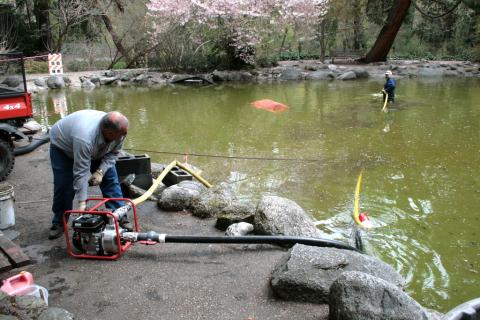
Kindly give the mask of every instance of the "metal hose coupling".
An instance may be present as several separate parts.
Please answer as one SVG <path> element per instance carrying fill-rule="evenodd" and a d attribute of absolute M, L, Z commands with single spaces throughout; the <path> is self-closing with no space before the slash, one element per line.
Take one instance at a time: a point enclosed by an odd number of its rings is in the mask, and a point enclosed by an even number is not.
<path fill-rule="evenodd" d="M 121 207 L 120 207 L 112 212 L 112 213 L 118 220 L 122 220 L 123 217 L 126 217 L 127 213 L 132 209 L 132 205 L 129 203 L 127 203 L 127 204 Z"/>

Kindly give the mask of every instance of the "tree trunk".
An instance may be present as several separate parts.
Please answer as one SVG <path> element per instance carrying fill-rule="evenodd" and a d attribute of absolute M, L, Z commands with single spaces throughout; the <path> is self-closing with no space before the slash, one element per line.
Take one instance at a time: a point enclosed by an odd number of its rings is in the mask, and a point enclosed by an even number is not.
<path fill-rule="evenodd" d="M 387 56 L 392 46 L 398 32 L 404 20 L 411 5 L 412 0 L 396 0 L 390 10 L 388 18 L 386 23 L 381 30 L 374 45 L 373 46 L 364 58 L 363 58 L 358 61 L 366 63 L 382 61 L 386 61 Z"/>
<path fill-rule="evenodd" d="M 125 60 L 127 65 L 130 65 L 132 61 L 129 56 L 128 52 L 127 51 L 124 47 L 119 36 L 116 33 L 109 18 L 105 13 L 101 17 L 104 23 L 106 28 L 110 34 L 115 45 L 117 49 L 123 57 Z"/>
<path fill-rule="evenodd" d="M 361 4 L 359 0 L 355 0 L 354 2 L 353 0 L 353 30 L 354 36 L 353 49 L 355 50 L 359 50 L 363 49 L 365 44 L 364 37 L 362 21 L 361 14 Z"/>
<path fill-rule="evenodd" d="M 49 4 L 49 0 L 35 0 L 34 3 L 34 13 L 36 17 L 37 27 L 39 31 L 40 37 L 40 42 L 38 47 L 43 49 L 50 50 L 51 44 L 52 39 L 50 26 L 49 11 L 50 7 Z"/>

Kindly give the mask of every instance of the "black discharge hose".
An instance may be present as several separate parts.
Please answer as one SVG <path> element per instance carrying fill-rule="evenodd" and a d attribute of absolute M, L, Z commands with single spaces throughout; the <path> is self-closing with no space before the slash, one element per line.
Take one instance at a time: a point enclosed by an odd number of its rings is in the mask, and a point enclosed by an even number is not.
<path fill-rule="evenodd" d="M 150 241 L 170 243 L 220 243 L 265 244 L 287 245 L 301 244 L 320 247 L 330 247 L 340 249 L 350 250 L 360 252 L 359 250 L 349 245 L 343 243 L 339 241 L 315 238 L 288 236 L 215 236 L 171 235 L 161 234 L 151 231 L 150 232 L 137 234 L 136 240 L 141 241 Z"/>
<path fill-rule="evenodd" d="M 40 146 L 50 141 L 50 136 L 47 134 L 46 136 L 39 138 L 33 138 L 34 141 L 33 141 L 28 145 L 20 147 L 15 148 L 14 151 L 14 156 L 23 155 L 30 152 L 34 150 Z"/>

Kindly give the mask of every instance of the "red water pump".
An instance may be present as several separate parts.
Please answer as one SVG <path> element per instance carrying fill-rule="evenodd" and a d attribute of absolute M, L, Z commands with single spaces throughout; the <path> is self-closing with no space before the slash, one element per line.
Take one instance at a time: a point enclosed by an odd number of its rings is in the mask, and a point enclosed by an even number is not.
<path fill-rule="evenodd" d="M 75 210 L 65 211 L 63 222 L 68 251 L 71 256 L 79 258 L 116 260 L 136 242 L 147 245 L 159 243 L 235 243 L 250 244 L 257 243 L 283 245 L 289 245 L 300 244 L 323 247 L 333 247 L 342 249 L 358 251 L 357 249 L 339 241 L 315 238 L 288 236 L 208 236 L 184 235 L 168 235 L 152 231 L 141 233 L 139 226 L 135 204 L 130 199 L 122 198 L 89 198 L 86 206 L 93 204 L 90 209 L 82 211 Z M 113 211 L 105 210 L 105 204 L 112 201 L 122 201 L 126 204 Z M 127 216 L 130 211 L 133 216 L 134 227 L 126 227 Z M 71 229 L 67 224 L 72 216 Z"/>

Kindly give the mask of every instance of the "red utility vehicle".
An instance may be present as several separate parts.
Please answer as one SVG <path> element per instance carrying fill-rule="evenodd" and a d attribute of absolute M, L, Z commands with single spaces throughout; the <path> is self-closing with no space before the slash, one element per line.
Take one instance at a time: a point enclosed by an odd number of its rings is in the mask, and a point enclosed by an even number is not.
<path fill-rule="evenodd" d="M 4 54 L 0 54 L 0 181 L 2 181 L 9 175 L 13 168 L 16 155 L 24 154 L 33 150 L 42 144 L 49 141 L 48 135 L 42 138 L 33 138 L 34 134 L 41 130 L 41 126 L 32 118 L 33 114 L 30 92 L 28 94 L 25 73 L 23 55 L 16 53 L 8 53 Z M 16 147 L 15 141 L 29 141 L 28 145 L 20 147 Z"/>

